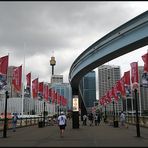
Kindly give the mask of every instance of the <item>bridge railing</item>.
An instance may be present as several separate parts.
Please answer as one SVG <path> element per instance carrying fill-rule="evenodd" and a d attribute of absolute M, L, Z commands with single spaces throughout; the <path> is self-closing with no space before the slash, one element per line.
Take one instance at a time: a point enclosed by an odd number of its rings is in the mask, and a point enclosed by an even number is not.
<path fill-rule="evenodd" d="M 25 118 L 19 118 L 17 121 L 17 125 L 16 126 L 17 128 L 21 127 L 25 127 L 30 126 L 38 125 L 39 120 L 40 121 L 43 121 L 44 119 L 44 117 L 27 117 Z M 12 119 L 7 119 L 7 129 L 12 129 Z M 4 124 L 4 119 L 0 119 L 0 131 L 3 130 Z"/>
<path fill-rule="evenodd" d="M 139 116 L 139 125 L 142 127 L 147 127 L 148 129 L 148 116 Z M 134 115 L 135 116 L 129 115 L 127 116 L 126 117 L 126 123 L 128 124 L 135 125 L 136 123 L 136 116 Z M 107 116 L 107 122 L 113 122 L 113 116 Z M 116 116 L 115 119 L 116 120 L 120 122 L 120 117 L 118 116 Z"/>

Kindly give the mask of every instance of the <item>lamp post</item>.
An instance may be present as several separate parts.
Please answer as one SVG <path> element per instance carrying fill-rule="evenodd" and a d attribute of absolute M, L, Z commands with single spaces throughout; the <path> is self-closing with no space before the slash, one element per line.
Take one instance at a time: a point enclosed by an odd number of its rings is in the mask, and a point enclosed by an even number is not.
<path fill-rule="evenodd" d="M 134 83 L 133 86 L 134 93 L 135 97 L 135 101 L 136 113 L 136 125 L 137 137 L 140 137 L 140 129 L 139 122 L 138 109 L 138 103 L 137 99 L 138 101 L 137 97 L 138 83 Z"/>
<path fill-rule="evenodd" d="M 115 109 L 114 102 L 114 98 L 113 100 L 113 124 L 115 121 Z"/>
<path fill-rule="evenodd" d="M 7 136 L 7 99 L 9 98 L 8 91 L 6 91 L 5 93 L 6 97 L 5 95 L 6 98 L 5 103 L 5 108 L 4 121 L 4 125 L 3 134 L 3 138 L 6 138 Z"/>
<path fill-rule="evenodd" d="M 43 124 L 45 127 L 45 100 L 44 102 L 44 112 L 43 116 L 44 114 L 43 120 Z"/>
<path fill-rule="evenodd" d="M 119 121 L 115 120 L 115 108 L 114 103 L 115 103 L 113 98 L 113 123 L 114 127 L 118 127 L 118 122 Z"/>
<path fill-rule="evenodd" d="M 105 112 L 104 121 L 105 123 L 107 118 L 106 115 L 106 104 L 105 107 Z"/>

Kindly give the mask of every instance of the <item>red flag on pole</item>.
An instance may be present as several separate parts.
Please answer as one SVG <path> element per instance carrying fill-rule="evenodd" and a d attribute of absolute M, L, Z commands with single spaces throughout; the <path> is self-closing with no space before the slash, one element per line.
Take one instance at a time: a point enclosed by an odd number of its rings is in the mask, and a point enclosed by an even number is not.
<path fill-rule="evenodd" d="M 32 83 L 32 94 L 33 98 L 37 98 L 38 94 L 38 78 L 37 78 L 33 80 Z"/>
<path fill-rule="evenodd" d="M 143 62 L 144 60 L 144 72 L 148 72 L 148 53 L 144 54 L 142 57 Z"/>
<path fill-rule="evenodd" d="M 59 101 L 61 105 L 65 106 L 63 105 L 65 105 L 64 102 L 64 98 L 65 100 L 64 96 L 61 96 L 60 94 L 60 101 Z"/>
<path fill-rule="evenodd" d="M 50 87 L 48 91 L 49 100 L 52 101 L 52 93 L 51 95 L 52 91 L 51 93 L 52 89 Z"/>
<path fill-rule="evenodd" d="M 31 88 L 31 73 L 29 73 L 26 75 L 27 87 Z"/>
<path fill-rule="evenodd" d="M 44 90 L 43 86 L 43 82 L 39 82 L 39 94 L 38 94 L 41 100 L 43 97 Z"/>
<path fill-rule="evenodd" d="M 7 56 L 1 57 L 0 60 L 0 74 L 5 74 L 6 75 L 7 74 L 8 64 L 8 54 Z"/>
<path fill-rule="evenodd" d="M 60 104 L 60 95 L 61 94 L 57 93 L 57 104 Z"/>
<path fill-rule="evenodd" d="M 118 100 L 117 90 L 116 85 L 113 87 L 112 88 L 112 95 L 115 100 L 116 103 Z"/>
<path fill-rule="evenodd" d="M 142 75 L 141 83 L 142 87 L 144 87 L 148 88 L 148 52 L 142 56 L 142 58 L 144 62 L 144 71 Z"/>
<path fill-rule="evenodd" d="M 51 89 L 52 102 L 53 103 L 55 103 L 55 90 L 53 89 Z"/>
<path fill-rule="evenodd" d="M 117 91 L 119 91 L 124 98 L 125 96 L 125 90 L 124 83 L 122 79 L 121 77 L 121 79 L 117 81 L 116 85 Z"/>
<path fill-rule="evenodd" d="M 123 78 L 124 84 L 129 85 L 130 85 L 130 71 L 126 71 L 125 73 L 124 71 L 124 75 Z"/>
<path fill-rule="evenodd" d="M 130 81 L 130 71 L 125 71 L 127 72 L 124 72 L 123 80 L 125 88 L 126 96 L 130 96 L 131 94 L 131 89 L 130 84 L 131 86 Z"/>
<path fill-rule="evenodd" d="M 12 83 L 16 91 L 20 92 L 21 91 L 22 79 L 22 65 L 18 67 L 13 69 L 13 74 Z"/>
<path fill-rule="evenodd" d="M 5 57 L 1 57 L 0 60 L 0 90 L 4 88 L 4 86 L 8 85 L 7 84 L 6 80 L 7 82 L 7 76 L 8 62 L 8 56 L 3 56 Z"/>
<path fill-rule="evenodd" d="M 109 103 L 113 100 L 112 99 L 111 97 L 112 97 L 110 93 L 110 89 L 109 91 L 107 91 L 106 95 L 107 99 L 107 103 Z"/>
<path fill-rule="evenodd" d="M 27 81 L 26 90 L 26 95 L 29 97 L 31 97 L 31 73 L 28 73 L 26 76 L 26 83 Z"/>
<path fill-rule="evenodd" d="M 44 85 L 44 97 L 47 102 L 48 100 L 48 85 Z"/>
<path fill-rule="evenodd" d="M 132 83 L 136 83 L 134 82 L 138 83 L 138 62 L 133 62 L 129 65 L 131 65 L 131 79 Z"/>

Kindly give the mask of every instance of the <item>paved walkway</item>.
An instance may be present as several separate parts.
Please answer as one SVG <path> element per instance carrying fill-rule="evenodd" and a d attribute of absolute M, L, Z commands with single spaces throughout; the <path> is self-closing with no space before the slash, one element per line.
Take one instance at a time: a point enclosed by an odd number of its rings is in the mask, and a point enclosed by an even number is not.
<path fill-rule="evenodd" d="M 128 129 L 124 128 L 120 128 L 120 127 L 116 128 L 107 124 L 102 123 L 98 126 L 82 126 L 81 124 L 79 129 L 74 129 L 73 130 L 71 121 L 70 120 L 66 128 L 64 137 L 62 139 L 59 134 L 59 129 L 57 125 L 51 126 L 47 126 L 42 128 L 38 128 L 38 126 L 34 126 L 21 128 L 18 128 L 16 132 L 12 132 L 12 130 L 8 130 L 7 133 L 7 138 L 3 138 L 3 132 L 0 132 L 0 147 L 9 147 L 7 146 L 14 147 L 147 147 L 148 145 L 148 128 L 140 128 L 141 137 L 137 137 L 136 130 L 136 126 L 131 126 L 130 125 Z"/>

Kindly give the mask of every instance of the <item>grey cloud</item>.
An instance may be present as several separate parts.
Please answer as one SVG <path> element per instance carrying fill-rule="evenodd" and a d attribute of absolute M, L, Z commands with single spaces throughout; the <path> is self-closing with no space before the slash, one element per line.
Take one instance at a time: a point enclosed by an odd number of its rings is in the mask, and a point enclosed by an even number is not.
<path fill-rule="evenodd" d="M 28 58 L 30 58 L 34 55 L 44 54 L 50 57 L 53 50 L 62 54 L 55 55 L 57 59 L 60 59 L 62 55 L 65 51 L 65 49 L 71 51 L 75 50 L 75 56 L 71 58 L 71 56 L 64 59 L 63 56 L 63 61 L 56 65 L 55 70 L 58 74 L 68 70 L 72 63 L 77 56 L 89 46 L 108 33 L 120 25 L 124 23 L 137 15 L 135 9 L 133 14 L 130 6 L 128 2 L 78 2 L 74 1 L 70 2 L 63 2 L 57 1 L 53 2 L 32 2 L 19 2 L 0 2 L 0 48 L 4 48 L 13 49 L 14 54 L 16 60 L 20 61 L 24 55 Z M 41 74 L 43 78 L 47 72 L 45 72 Z M 41 72 L 36 69 L 33 69 L 37 72 Z M 24 42 L 25 44 L 25 50 L 24 47 Z M 141 8 L 141 5 L 138 7 Z"/>

